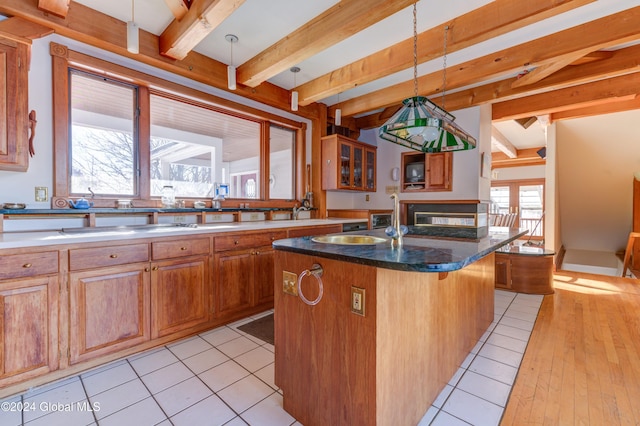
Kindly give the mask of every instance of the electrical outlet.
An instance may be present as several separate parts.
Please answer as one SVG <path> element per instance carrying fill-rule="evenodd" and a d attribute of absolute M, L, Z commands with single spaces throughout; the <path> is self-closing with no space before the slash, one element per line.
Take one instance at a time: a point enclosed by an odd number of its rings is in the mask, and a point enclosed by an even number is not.
<path fill-rule="evenodd" d="M 297 278 L 298 280 L 297 274 L 287 271 L 283 271 L 283 292 L 290 295 L 294 296 L 298 296 L 297 285 Z"/>
<path fill-rule="evenodd" d="M 356 314 L 363 316 L 365 316 L 365 289 L 360 288 L 352 286 L 351 289 L 351 311 Z"/>

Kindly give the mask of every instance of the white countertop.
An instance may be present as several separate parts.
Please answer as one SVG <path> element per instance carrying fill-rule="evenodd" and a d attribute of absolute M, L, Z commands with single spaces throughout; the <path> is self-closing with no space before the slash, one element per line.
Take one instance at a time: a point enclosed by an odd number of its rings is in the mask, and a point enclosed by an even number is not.
<path fill-rule="evenodd" d="M 363 219 L 347 219 L 331 218 L 326 219 L 275 220 L 267 221 L 216 223 L 199 224 L 195 227 L 181 226 L 166 226 L 154 227 L 150 224 L 148 228 L 137 227 L 102 230 L 98 228 L 85 228 L 79 232 L 71 231 L 67 233 L 60 231 L 14 232 L 0 233 L 0 249 L 46 246 L 66 244 L 87 243 L 104 241 L 125 240 L 185 235 L 221 233 L 242 231 L 284 229 L 299 227 L 363 222 Z"/>

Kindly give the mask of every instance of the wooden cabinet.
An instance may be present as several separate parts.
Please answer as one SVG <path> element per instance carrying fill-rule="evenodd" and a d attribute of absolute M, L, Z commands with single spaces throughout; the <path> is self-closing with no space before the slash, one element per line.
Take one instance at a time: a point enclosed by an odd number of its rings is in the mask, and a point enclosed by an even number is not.
<path fill-rule="evenodd" d="M 27 171 L 29 158 L 28 145 L 28 59 L 29 47 L 24 44 L 0 38 L 0 170 Z"/>
<path fill-rule="evenodd" d="M 428 154 L 415 152 L 403 152 L 401 160 L 401 165 L 402 179 L 401 177 L 402 192 L 419 192 L 442 191 L 452 191 L 452 169 L 453 157 L 451 152 L 435 153 Z"/>
<path fill-rule="evenodd" d="M 495 287 L 501 289 L 514 291 L 529 294 L 550 294 L 554 293 L 553 282 L 553 252 L 544 249 L 515 246 L 511 247 L 512 252 L 496 252 L 495 257 Z M 535 253 L 525 252 L 528 250 Z"/>
<path fill-rule="evenodd" d="M 273 250 L 270 244 L 277 239 L 286 238 L 286 231 L 277 231 L 248 234 L 221 236 L 215 238 L 216 310 L 218 316 L 230 315 L 257 306 L 263 305 L 267 307 L 273 300 Z"/>
<path fill-rule="evenodd" d="M 0 387 L 25 380 L 48 373 L 58 368 L 59 362 L 58 332 L 59 304 L 58 252 L 34 253 L 0 256 Z"/>
<path fill-rule="evenodd" d="M 495 253 L 495 287 L 497 288 L 511 290 L 511 263 L 509 255 L 504 253 Z"/>
<path fill-rule="evenodd" d="M 70 363 L 73 364 L 140 344 L 150 339 L 150 272 L 148 244 L 131 244 L 133 245 L 73 249 L 69 251 L 70 272 L 69 277 L 69 347 Z"/>
<path fill-rule="evenodd" d="M 212 308 L 210 277 L 210 238 L 198 238 L 193 240 L 157 242 L 152 243 L 152 257 L 154 261 L 151 268 L 151 338 L 160 337 L 203 324 L 209 321 Z"/>
<path fill-rule="evenodd" d="M 322 190 L 333 190 L 376 191 L 376 147 L 353 140 L 343 136 L 334 134 L 322 138 Z"/>

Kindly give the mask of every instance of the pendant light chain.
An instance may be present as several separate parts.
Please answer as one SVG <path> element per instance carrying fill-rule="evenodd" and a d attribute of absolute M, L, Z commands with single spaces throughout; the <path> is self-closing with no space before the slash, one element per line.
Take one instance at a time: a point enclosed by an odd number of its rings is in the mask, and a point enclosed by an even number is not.
<path fill-rule="evenodd" d="M 446 92 L 446 80 L 447 58 L 447 44 L 449 25 L 445 26 L 444 39 L 444 44 L 443 67 L 443 72 L 442 95 L 442 108 L 446 110 L 445 98 Z"/>
<path fill-rule="evenodd" d="M 417 57 L 417 1 L 413 6 L 413 58 L 414 64 L 413 62 L 414 68 L 414 96 L 417 97 L 418 95 L 417 67 L 418 58 Z"/>

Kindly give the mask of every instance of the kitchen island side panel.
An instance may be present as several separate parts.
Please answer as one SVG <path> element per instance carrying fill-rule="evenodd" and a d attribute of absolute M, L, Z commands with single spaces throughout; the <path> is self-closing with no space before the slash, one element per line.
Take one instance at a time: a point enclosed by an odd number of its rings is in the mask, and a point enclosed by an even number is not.
<path fill-rule="evenodd" d="M 323 425 L 375 425 L 376 306 L 375 267 L 276 250 L 275 257 L 275 382 L 283 391 L 283 408 L 306 426 Z M 300 298 L 283 293 L 283 270 L 299 275 L 305 270 L 311 268 L 315 262 L 324 268 L 322 278 L 324 292 L 321 301 L 315 306 L 306 305 Z M 365 317 L 350 312 L 351 290 L 352 285 L 365 289 Z M 302 283 L 304 294 L 310 301 L 318 296 L 318 285 L 315 278 L 306 276 Z"/>
<path fill-rule="evenodd" d="M 410 272 L 379 268 L 291 252 L 276 250 L 275 347 L 276 352 L 275 381 L 282 388 L 284 408 L 304 425 L 414 425 L 418 423 L 431 404 L 493 320 L 494 254 L 490 254 L 458 271 L 437 273 Z M 324 268 L 323 282 L 325 294 L 316 306 L 307 306 L 299 298 L 282 293 L 283 270 L 299 274 L 316 262 Z M 365 317 L 351 313 L 351 285 L 365 289 Z M 305 277 L 302 284 L 305 296 L 312 301 L 317 295 L 317 284 L 314 278 Z"/>
<path fill-rule="evenodd" d="M 457 370 L 494 319 L 494 252 L 459 270 L 447 273 L 404 272 L 381 268 L 377 269 L 377 303 L 376 368 L 377 425 L 413 425 L 417 424 Z"/>

